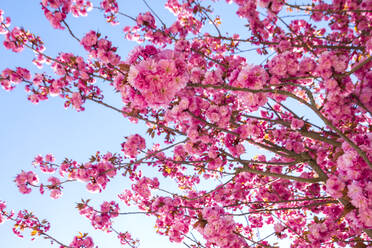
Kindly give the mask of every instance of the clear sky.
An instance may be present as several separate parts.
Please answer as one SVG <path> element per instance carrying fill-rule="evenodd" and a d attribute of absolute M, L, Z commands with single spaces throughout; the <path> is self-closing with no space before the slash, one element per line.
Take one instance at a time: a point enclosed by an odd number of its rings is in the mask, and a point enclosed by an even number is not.
<path fill-rule="evenodd" d="M 8 208 L 16 210 L 28 209 L 34 212 L 37 217 L 49 219 L 51 226 L 51 235 L 68 245 L 73 236 L 80 232 L 88 232 L 99 247 L 121 247 L 113 234 L 103 234 L 94 230 L 87 219 L 79 215 L 75 205 L 82 198 L 91 200 L 96 207 L 104 200 L 117 199 L 116 195 L 129 185 L 126 178 L 118 178 L 110 183 L 104 194 L 93 194 L 86 192 L 83 184 L 75 183 L 65 186 L 62 199 L 51 200 L 48 195 L 42 195 L 34 191 L 28 195 L 20 195 L 13 180 L 21 170 L 29 171 L 33 169 L 31 162 L 37 154 L 53 153 L 59 162 L 68 157 L 81 162 L 87 161 L 89 157 L 97 151 L 119 152 L 123 137 L 136 133 L 145 134 L 146 129 L 143 124 L 133 125 L 117 113 L 93 104 L 85 104 L 86 111 L 79 113 L 71 109 L 64 110 L 62 99 L 56 98 L 34 105 L 26 100 L 26 94 L 21 85 L 11 92 L 6 92 L 0 88 L 0 165 L 2 170 L 0 174 L 0 200 L 6 200 Z M 68 35 L 67 31 L 54 30 L 44 16 L 38 1 L 22 0 L 12 1 L 0 0 L 0 9 L 4 9 L 5 15 L 12 17 L 12 27 L 21 26 L 41 36 L 46 45 L 48 55 L 55 56 L 61 51 L 87 56 L 77 42 Z M 106 25 L 102 14 L 95 10 L 86 17 L 74 18 L 70 16 L 67 21 L 79 38 L 91 29 L 97 30 L 112 40 L 114 45 L 119 47 L 119 54 L 125 59 L 130 50 L 138 44 L 125 40 L 121 27 L 133 24 L 129 19 L 120 19 L 120 26 Z M 123 232 L 130 231 L 133 236 L 141 240 L 141 248 L 160 247 L 185 247 L 170 242 L 164 237 L 154 234 L 154 218 L 140 216 L 124 216 L 115 222 L 114 227 Z M 11 222 L 0 225 L 0 248 L 11 248 L 21 247 L 36 248 L 50 247 L 49 242 L 38 238 L 32 242 L 27 236 L 24 240 L 17 238 L 11 231 Z M 31 62 L 34 53 L 26 50 L 19 54 L 15 54 L 0 47 L 0 70 L 22 66 L 34 72 L 39 71 Z M 234 30 L 244 35 L 247 31 L 236 27 L 244 28 L 242 20 L 233 18 L 234 6 L 218 4 L 214 10 L 222 16 L 223 27 L 231 34 Z M 119 1 L 120 10 L 132 16 L 148 10 L 142 1 Z M 164 1 L 149 1 L 154 10 L 169 23 L 174 17 L 162 7 Z M 104 87 L 106 91 L 106 101 L 120 108 L 120 96 L 113 93 L 109 87 Z M 256 64 L 261 62 L 262 58 L 255 57 L 254 52 L 246 55 L 249 60 Z M 4 37 L 0 37 L 1 43 Z"/>

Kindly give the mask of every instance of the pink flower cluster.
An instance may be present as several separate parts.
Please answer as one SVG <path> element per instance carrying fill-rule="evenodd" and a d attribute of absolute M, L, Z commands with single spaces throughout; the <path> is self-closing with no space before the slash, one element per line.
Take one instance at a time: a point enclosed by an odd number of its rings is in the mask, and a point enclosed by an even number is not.
<path fill-rule="evenodd" d="M 0 201 L 0 224 L 5 222 L 6 217 L 5 214 L 6 203 L 4 201 Z"/>
<path fill-rule="evenodd" d="M 70 101 L 73 107 L 78 111 L 82 111 L 84 110 L 84 106 L 83 108 L 82 106 L 84 102 L 84 101 L 80 93 L 78 92 L 73 92 L 71 96 L 71 97 Z"/>
<path fill-rule="evenodd" d="M 235 136 L 231 134 L 227 134 L 224 140 L 224 142 L 226 146 L 229 150 L 233 156 L 239 157 L 241 155 L 245 152 L 245 149 L 242 143 L 241 145 L 241 142 L 237 142 L 240 140 Z"/>
<path fill-rule="evenodd" d="M 80 209 L 80 214 L 86 217 L 90 220 L 93 227 L 97 229 L 107 231 L 105 232 L 110 232 L 111 230 L 112 223 L 111 218 L 114 218 L 118 216 L 119 212 L 119 206 L 117 203 L 113 201 L 109 202 L 106 201 L 101 204 L 100 211 L 95 210 L 91 207 L 87 205 L 86 205 Z"/>
<path fill-rule="evenodd" d="M 44 14 L 51 24 L 53 28 L 58 29 L 65 29 L 61 24 L 66 18 L 70 11 L 74 17 L 82 16 L 86 16 L 88 11 L 92 10 L 93 6 L 89 0 L 42 0 L 41 3 Z"/>
<path fill-rule="evenodd" d="M 235 88 L 239 88 L 243 89 L 246 88 L 252 90 L 262 89 L 267 83 L 267 79 L 268 75 L 266 71 L 262 67 L 258 66 L 254 66 L 246 65 L 244 60 L 234 60 L 230 63 L 237 63 L 232 72 L 228 74 L 229 84 Z M 243 108 L 252 111 L 256 110 L 267 102 L 267 94 L 262 92 L 254 92 L 256 93 L 246 91 L 234 90 L 232 93 L 234 97 L 231 101 L 235 101 L 239 104 L 239 108 Z M 243 68 L 240 67 L 239 63 L 244 64 Z"/>
<path fill-rule="evenodd" d="M 87 16 L 88 12 L 92 10 L 93 9 L 93 5 L 91 1 L 87 0 L 73 0 L 72 3 L 70 10 L 70 11 L 74 17 L 85 16 Z"/>
<path fill-rule="evenodd" d="M 238 232 L 234 221 L 232 216 L 227 215 L 221 207 L 215 206 L 213 207 L 207 207 L 202 210 L 202 217 L 206 223 L 203 228 L 203 224 L 199 224 L 197 228 L 209 244 L 215 245 L 222 248 L 239 248 L 244 247 L 247 245 L 243 238 L 234 232 Z"/>
<path fill-rule="evenodd" d="M 18 188 L 21 193 L 26 194 L 30 193 L 31 192 L 31 188 L 28 186 L 31 185 L 35 186 L 39 181 L 37 176 L 34 172 L 30 171 L 27 172 L 23 171 L 21 173 L 17 175 L 15 181 Z"/>
<path fill-rule="evenodd" d="M 5 35 L 5 39 L 3 43 L 3 44 L 5 48 L 17 53 L 23 51 L 24 47 L 24 45 L 27 41 L 27 37 L 28 39 L 26 32 L 22 29 L 18 27 L 16 27 L 11 30 L 11 31 L 6 33 Z"/>
<path fill-rule="evenodd" d="M 140 209 L 155 215 L 156 217 L 156 229 L 159 234 L 167 235 L 172 242 L 181 242 L 184 238 L 184 236 L 189 230 L 191 219 L 186 213 L 186 208 L 179 208 L 179 206 L 183 205 L 182 199 L 169 197 L 157 197 L 151 198 L 151 193 L 150 188 L 159 188 L 159 182 L 156 177 L 152 179 L 144 177 L 139 178 L 137 177 L 133 179 L 138 182 L 132 185 L 132 191 L 126 190 L 118 196 L 122 200 L 129 206 L 131 201 L 138 205 Z M 194 213 L 191 209 L 190 211 Z"/>
<path fill-rule="evenodd" d="M 182 204 L 181 199 L 177 198 L 165 197 L 158 197 L 152 202 L 151 206 L 150 211 L 155 212 L 159 214 L 158 218 L 156 220 L 156 226 L 158 230 L 162 234 L 166 232 L 169 237 L 170 241 L 176 242 L 180 242 L 184 239 L 184 234 L 188 233 L 189 230 L 190 220 L 186 215 L 185 209 L 180 208 L 178 207 Z"/>
<path fill-rule="evenodd" d="M 237 88 L 245 88 L 253 90 L 257 90 L 261 89 L 268 84 L 269 78 L 268 74 L 265 69 L 261 66 L 244 65 L 244 66 L 233 71 L 232 72 L 229 77 L 229 83 L 233 86 Z M 238 100 L 242 107 L 247 108 L 251 111 L 255 111 L 256 110 L 267 102 L 267 98 L 265 93 L 257 92 L 257 93 L 237 91 L 234 91 L 234 95 L 236 95 Z"/>
<path fill-rule="evenodd" d="M 26 210 L 23 210 L 19 211 L 15 218 L 13 218 L 15 222 L 15 224 L 13 227 L 13 231 L 17 236 L 22 238 L 24 236 L 20 233 L 25 229 L 29 229 L 38 233 L 44 233 L 48 232 L 50 228 L 50 224 L 48 221 L 44 220 L 40 221 L 34 214 Z"/>
<path fill-rule="evenodd" d="M 304 126 L 304 121 L 296 118 L 293 118 L 291 122 L 291 128 L 295 130 L 300 129 Z"/>
<path fill-rule="evenodd" d="M 54 29 L 62 29 L 63 31 L 64 27 L 61 24 L 62 21 L 64 21 L 69 11 L 71 4 L 71 0 L 57 0 L 59 1 L 53 0 L 42 0 L 41 5 L 42 3 L 42 9 L 44 12 L 45 17 L 46 17 Z M 49 5 L 52 9 L 56 9 L 54 11 L 49 9 Z"/>
<path fill-rule="evenodd" d="M 128 76 L 128 81 L 135 89 L 139 91 L 144 98 L 147 105 L 151 107 L 159 107 L 164 106 L 173 100 L 173 99 L 178 92 L 185 87 L 188 79 L 186 71 L 186 66 L 184 61 L 182 55 L 170 50 L 161 50 L 155 55 L 143 60 L 140 62 L 131 66 Z"/>
<path fill-rule="evenodd" d="M 266 85 L 269 78 L 268 74 L 262 66 L 259 66 L 245 65 L 240 71 L 237 78 L 233 83 L 232 85 L 236 87 L 254 89 L 262 89 L 264 85 Z"/>
<path fill-rule="evenodd" d="M 326 79 L 330 78 L 333 73 L 340 73 L 344 72 L 347 67 L 347 57 L 345 56 L 339 56 L 332 52 L 327 51 L 322 53 L 317 64 L 316 71 L 316 73 L 322 77 L 322 78 Z M 328 86 L 327 88 L 332 89 L 332 88 Z"/>
<path fill-rule="evenodd" d="M 372 112 L 372 72 L 370 71 L 366 73 L 363 78 L 362 81 L 365 82 L 362 86 L 355 89 L 356 95 L 360 97 L 359 98 L 362 103 L 368 111 L 369 110 L 371 114 Z M 372 40 L 371 38 L 371 42 L 372 44 Z"/>
<path fill-rule="evenodd" d="M 120 61 L 120 56 L 116 54 L 117 49 L 116 47 L 112 47 L 112 42 L 108 41 L 108 40 L 103 38 L 99 39 L 100 35 L 94 31 L 90 31 L 83 37 L 81 41 L 81 45 L 85 48 L 85 50 L 89 51 L 91 56 L 94 58 L 99 59 L 99 61 L 105 64 L 118 65 Z"/>
<path fill-rule="evenodd" d="M 322 221 L 318 221 L 314 223 L 312 223 L 309 227 L 309 235 L 307 235 L 307 236 L 309 240 L 314 246 L 319 247 L 321 243 L 325 242 L 327 240 L 333 235 L 335 230 L 334 231 L 335 226 L 333 221 L 329 220 L 326 220 Z"/>
<path fill-rule="evenodd" d="M 183 1 L 167 0 L 165 7 L 169 9 L 177 17 L 177 21 L 173 23 L 170 27 L 168 31 L 174 34 L 179 33 L 180 37 L 184 38 L 190 33 L 194 34 L 198 34 L 203 26 L 203 22 L 193 15 L 197 13 L 202 12 L 200 7 L 197 1 Z"/>
<path fill-rule="evenodd" d="M 372 187 L 370 183 L 372 179 L 372 172 L 358 154 L 346 142 L 342 145 L 345 153 L 338 157 L 337 162 L 337 176 L 334 175 L 329 178 L 326 184 L 327 191 L 333 198 L 340 198 L 344 196 L 349 198 L 351 203 L 355 208 L 347 217 L 348 221 L 354 226 L 359 229 L 363 226 L 366 228 L 372 228 Z M 370 153 L 372 150 L 372 134 L 357 134 L 354 138 L 358 145 Z"/>
<path fill-rule="evenodd" d="M 142 14 L 143 13 L 138 14 L 136 21 L 138 26 L 145 26 L 149 28 L 155 29 L 156 27 L 155 23 L 155 19 L 151 13 L 149 12 L 147 12 Z"/>
<path fill-rule="evenodd" d="M 90 162 L 83 164 L 79 165 L 74 161 L 68 161 L 63 163 L 60 167 L 60 175 L 68 175 L 69 179 L 76 179 L 87 183 L 86 187 L 89 191 L 94 192 L 100 192 L 105 189 L 107 184 L 110 180 L 112 178 L 116 175 L 116 171 L 115 167 L 111 161 L 109 160 L 113 158 L 113 156 L 111 152 L 99 157 L 98 161 L 94 162 Z"/>
<path fill-rule="evenodd" d="M 277 234 L 281 234 L 286 228 L 286 227 L 279 223 L 276 223 L 274 226 L 274 230 Z"/>
<path fill-rule="evenodd" d="M 93 241 L 91 237 L 84 235 L 80 235 L 82 236 L 75 236 L 73 240 L 69 245 L 70 247 L 75 248 L 93 248 L 94 246 L 94 245 Z M 63 246 L 59 247 L 61 248 L 65 247 Z"/>
<path fill-rule="evenodd" d="M 128 245 L 132 247 L 132 248 L 136 247 L 136 246 L 139 242 L 138 240 L 134 240 L 131 235 L 130 233 L 126 232 L 124 233 L 120 233 L 118 234 L 118 238 L 121 244 L 124 245 Z"/>
<path fill-rule="evenodd" d="M 45 156 L 45 160 L 41 155 L 39 155 L 34 158 L 33 165 L 36 166 L 34 167 L 39 166 L 40 170 L 45 173 L 54 173 L 56 170 L 56 168 L 54 168 L 53 164 L 55 161 L 55 159 L 53 155 L 52 154 L 48 154 Z"/>
<path fill-rule="evenodd" d="M 155 19 L 152 13 L 148 12 L 142 13 L 139 14 L 136 19 L 136 25 L 132 27 L 128 26 L 124 27 L 123 31 L 126 33 L 126 39 L 133 40 L 139 42 L 150 41 L 154 44 L 160 45 L 164 45 L 169 44 L 173 42 L 171 36 L 175 37 L 179 35 L 181 39 L 185 39 L 189 33 L 197 34 L 202 27 L 202 22 L 196 18 L 191 14 L 196 8 L 189 6 L 197 3 L 191 1 L 182 5 L 177 2 L 179 1 L 167 1 L 166 6 L 168 8 L 177 16 L 177 20 L 172 24 L 168 26 L 157 27 Z"/>
<path fill-rule="evenodd" d="M 136 135 L 132 135 L 127 138 L 126 142 L 122 143 L 122 150 L 126 156 L 127 155 L 128 157 L 135 158 L 139 153 L 139 151 L 144 150 L 146 147 L 145 139 L 140 136 L 139 134 L 134 134 Z"/>
<path fill-rule="evenodd" d="M 60 198 L 62 194 L 61 189 L 61 182 L 58 178 L 54 177 L 49 177 L 48 180 L 49 183 L 50 181 L 50 185 L 47 186 L 50 191 L 50 197 L 56 199 Z"/>
<path fill-rule="evenodd" d="M 25 80 L 29 80 L 31 79 L 31 75 L 29 71 L 29 70 L 26 69 L 21 67 L 17 67 L 15 71 L 8 68 L 4 69 L 0 76 L 0 81 L 1 85 L 5 90 L 9 91 L 13 89 L 18 84 Z"/>
<path fill-rule="evenodd" d="M 298 59 L 299 55 L 295 53 L 288 52 L 284 52 L 276 56 L 271 60 L 268 63 L 269 70 L 271 74 L 272 74 L 279 78 L 281 77 L 288 76 L 295 76 L 297 73 L 299 69 L 299 64 Z"/>
<path fill-rule="evenodd" d="M 44 44 L 41 40 L 40 37 L 34 34 L 29 31 L 22 28 L 16 27 L 11 30 L 9 29 L 10 23 L 10 18 L 3 19 L 2 14 L 2 10 L 0 10 L 0 34 L 5 34 L 5 40 L 2 42 L 5 48 L 17 53 L 22 51 L 27 44 L 28 47 L 32 47 L 32 50 L 36 52 L 35 56 L 38 58 L 34 60 L 35 62 L 38 60 L 42 61 L 44 57 L 41 53 L 45 50 Z"/>
<path fill-rule="evenodd" d="M 327 191 L 332 197 L 337 198 L 341 198 L 343 195 L 343 191 L 345 187 L 345 184 L 336 176 L 331 176 L 327 181 L 326 183 Z"/>
<path fill-rule="evenodd" d="M 156 177 L 152 179 L 147 177 L 140 177 L 142 178 L 138 178 L 136 183 L 134 184 L 132 184 L 132 189 L 133 191 L 144 199 L 148 200 L 150 198 L 151 194 L 150 188 L 158 188 L 159 186 L 159 182 L 157 178 Z"/>
<path fill-rule="evenodd" d="M 105 15 L 104 13 L 107 22 L 113 24 L 111 25 L 115 25 L 119 23 L 116 18 L 116 16 L 119 10 L 118 4 L 116 0 L 104 0 L 100 2 L 101 7 L 104 9 Z"/>
<path fill-rule="evenodd" d="M 149 12 L 145 12 L 147 13 L 141 13 L 137 15 L 136 22 L 138 24 L 133 27 L 128 26 L 124 27 L 123 31 L 126 33 L 126 38 L 129 40 L 133 40 L 139 42 L 144 42 L 146 38 L 147 39 L 157 40 L 158 39 L 165 39 L 163 38 L 167 36 L 161 34 L 161 32 L 157 32 L 156 30 L 156 26 L 155 19 L 151 13 Z M 141 31 L 144 33 L 144 37 L 139 36 L 139 31 Z M 159 35 L 154 35 L 157 33 Z M 156 37 L 159 36 L 161 37 Z"/>
<path fill-rule="evenodd" d="M 206 111 L 206 115 L 210 122 L 213 123 L 217 123 L 218 126 L 222 127 L 226 127 L 230 119 L 230 115 L 231 115 L 230 111 L 228 107 L 224 106 L 211 105 Z"/>
<path fill-rule="evenodd" d="M 8 33 L 8 32 L 7 28 L 9 27 L 11 23 L 11 19 L 8 17 L 7 16 L 4 20 L 4 12 L 1 8 L 0 10 L 0 34 L 4 34 Z"/>

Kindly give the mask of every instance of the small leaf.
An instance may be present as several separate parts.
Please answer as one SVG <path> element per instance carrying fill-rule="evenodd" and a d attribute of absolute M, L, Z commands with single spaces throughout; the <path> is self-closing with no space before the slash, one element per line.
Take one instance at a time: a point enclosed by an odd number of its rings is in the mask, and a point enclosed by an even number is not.
<path fill-rule="evenodd" d="M 80 239 L 84 237 L 84 234 L 80 232 L 79 231 L 79 235 L 76 235 L 78 236 L 76 237 Z"/>
<path fill-rule="evenodd" d="M 355 248 L 367 248 L 367 244 L 366 246 L 362 241 L 358 241 L 355 246 L 352 247 Z"/>

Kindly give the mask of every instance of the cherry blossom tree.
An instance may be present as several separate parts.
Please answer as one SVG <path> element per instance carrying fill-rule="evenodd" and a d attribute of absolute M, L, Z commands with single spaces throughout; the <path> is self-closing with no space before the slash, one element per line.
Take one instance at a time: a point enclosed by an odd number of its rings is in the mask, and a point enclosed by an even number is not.
<path fill-rule="evenodd" d="M 167 0 L 164 6 L 175 16 L 174 20 L 164 20 L 145 2 L 149 10 L 132 17 L 125 12 L 125 4 L 115 0 L 105 0 L 95 3 L 85 0 L 41 0 L 41 7 L 50 25 L 76 40 L 83 50 L 80 55 L 61 51 L 57 57 L 49 55 L 41 37 L 24 28 L 12 26 L 10 18 L 0 9 L 0 30 L 5 48 L 17 53 L 31 49 L 36 56 L 32 62 L 40 69 L 17 67 L 3 69 L 0 75 L 1 88 L 8 91 L 24 86 L 29 101 L 36 104 L 53 96 L 62 97 L 65 107 L 84 112 L 86 102 L 98 104 L 127 118 L 134 123 L 146 123 L 149 129 L 141 134 L 133 133 L 121 143 L 121 153 L 96 153 L 84 162 L 67 158 L 59 162 L 50 154 L 36 156 L 33 162 L 36 171 L 22 171 L 14 178 L 19 191 L 25 195 L 35 189 L 54 198 L 62 197 L 63 185 L 83 183 L 88 191 L 103 192 L 114 177 L 124 177 L 131 181 L 131 187 L 117 192 L 118 198 L 100 203 L 86 199 L 77 204 L 79 213 L 90 221 L 95 229 L 115 233 L 123 246 L 138 247 L 137 235 L 114 229 L 113 222 L 122 215 L 136 213 L 155 217 L 157 232 L 168 237 L 171 242 L 184 242 L 187 247 L 278 247 L 277 241 L 284 238 L 294 247 L 370 247 L 372 243 L 372 73 L 372 4 L 371 0 L 295 1 L 267 0 L 225 0 L 236 7 L 236 15 L 244 20 L 246 34 L 231 33 L 221 28 L 223 20 L 212 6 L 218 1 L 184 0 Z M 38 218 L 30 210 L 8 209 L 5 201 L 0 201 L 0 222 L 14 222 L 13 232 L 20 237 L 28 229 L 32 236 L 46 238 L 59 247 L 94 248 L 94 237 L 82 233 L 66 241 L 49 234 L 50 222 Z M 86 30 L 84 37 L 78 37 L 69 23 L 70 18 L 86 16 L 92 12 L 101 13 L 108 24 L 117 25 L 125 38 L 141 43 L 129 55 L 119 54 L 116 47 L 105 35 L 104 31 Z M 121 98 L 122 106 L 113 106 L 108 104 L 101 89 L 103 85 L 112 87 Z M 256 230 L 265 228 L 273 231 L 269 236 L 257 239 Z M 173 180 L 178 186 L 177 190 L 169 190 L 163 180 Z M 264 61 L 251 61 L 249 52 L 259 54 Z M 163 142 L 153 146 L 146 144 L 152 138 L 159 137 Z M 38 173 L 50 173 L 48 181 L 40 181 Z M 138 212 L 125 211 L 128 205 L 138 206 Z M 250 155 L 251 147 L 258 147 L 262 153 Z M 155 172 L 147 175 L 142 169 L 149 167 Z M 43 70 L 50 67 L 52 72 Z"/>

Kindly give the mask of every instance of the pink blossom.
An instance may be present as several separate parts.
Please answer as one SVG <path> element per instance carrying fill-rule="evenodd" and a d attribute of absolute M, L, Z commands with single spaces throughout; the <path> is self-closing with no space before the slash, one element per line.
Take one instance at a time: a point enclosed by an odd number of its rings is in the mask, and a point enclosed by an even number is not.
<path fill-rule="evenodd" d="M 280 233 L 286 229 L 286 227 L 279 223 L 277 223 L 274 225 L 274 229 L 276 233 Z"/>
<path fill-rule="evenodd" d="M 62 195 L 61 188 L 61 183 L 59 179 L 55 177 L 49 177 L 48 180 L 49 183 L 50 181 L 50 186 L 48 186 L 49 190 L 50 188 L 51 190 L 50 194 L 51 198 L 57 199 Z"/>
<path fill-rule="evenodd" d="M 78 92 L 73 92 L 71 98 L 71 102 L 74 108 L 78 111 L 84 110 L 83 106 L 82 108 L 83 100 L 80 93 Z"/>
<path fill-rule="evenodd" d="M 297 130 L 297 129 L 301 129 L 303 127 L 304 123 L 304 121 L 299 119 L 293 118 L 291 122 L 291 128 Z"/>
<path fill-rule="evenodd" d="M 26 194 L 30 193 L 31 191 L 31 187 L 30 189 L 29 185 L 33 185 L 36 186 L 36 185 L 39 181 L 37 176 L 34 172 L 30 171 L 26 172 L 22 171 L 21 173 L 17 175 L 15 181 L 18 188 L 21 193 Z"/>
<path fill-rule="evenodd" d="M 137 24 L 140 26 L 144 25 L 148 26 L 152 28 L 155 28 L 155 20 L 151 13 L 149 12 L 147 12 L 143 14 L 139 14 L 137 17 Z"/>
<path fill-rule="evenodd" d="M 97 33 L 93 31 L 90 31 L 82 38 L 80 43 L 82 44 L 87 51 L 90 51 L 92 46 L 95 46 L 97 43 Z"/>
<path fill-rule="evenodd" d="M 341 198 L 343 195 L 343 191 L 345 187 L 345 185 L 339 178 L 335 176 L 330 176 L 326 183 L 327 191 L 332 197 L 337 198 Z"/>
<path fill-rule="evenodd" d="M 367 228 L 371 228 L 372 226 L 372 208 L 368 207 L 370 208 L 367 208 L 359 210 L 360 212 L 360 214 L 359 214 L 361 222 L 363 222 L 363 223 L 366 229 Z"/>
<path fill-rule="evenodd" d="M 130 67 L 128 78 L 129 83 L 135 88 L 140 91 L 145 100 L 150 106 L 159 107 L 169 103 L 180 90 L 185 87 L 187 80 L 187 74 L 185 74 L 185 67 L 184 63 L 175 52 L 168 50 L 158 51 L 156 55 Z"/>
<path fill-rule="evenodd" d="M 94 246 L 94 244 L 92 238 L 88 236 L 86 237 L 81 237 L 75 236 L 72 242 L 71 244 L 70 242 L 70 246 L 74 248 L 93 248 Z"/>
<path fill-rule="evenodd" d="M 47 154 L 45 157 L 45 161 L 49 163 L 51 163 L 55 162 L 55 158 L 54 158 L 53 154 Z"/>
<path fill-rule="evenodd" d="M 9 17 L 6 17 L 4 20 L 4 12 L 1 8 L 0 11 L 0 23 L 3 25 L 0 25 L 0 34 L 5 34 L 9 31 L 5 28 L 9 27 L 11 22 Z"/>
<path fill-rule="evenodd" d="M 146 148 L 146 146 L 145 139 L 140 136 L 141 135 L 136 134 L 128 137 L 126 142 L 122 143 L 122 151 L 128 156 L 133 158 L 137 156 L 140 150 L 142 150 Z"/>
<path fill-rule="evenodd" d="M 6 205 L 4 201 L 0 201 L 0 224 L 4 222 L 5 222 L 6 217 L 5 215 L 5 211 Z M 0 16 L 1 18 L 1 14 Z"/>
<path fill-rule="evenodd" d="M 115 0 L 102 0 L 100 4 L 103 9 L 104 9 L 105 13 L 106 21 L 111 24 L 114 25 L 118 24 L 118 22 L 116 19 L 116 14 L 117 14 L 119 10 L 117 1 Z"/>

